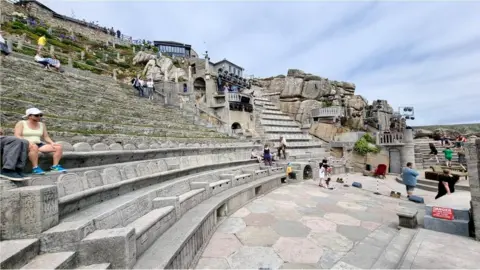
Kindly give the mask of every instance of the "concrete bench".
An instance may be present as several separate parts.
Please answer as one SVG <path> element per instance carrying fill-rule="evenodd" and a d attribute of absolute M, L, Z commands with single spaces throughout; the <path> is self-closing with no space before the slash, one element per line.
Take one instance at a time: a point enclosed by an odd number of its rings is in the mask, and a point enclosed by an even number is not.
<path fill-rule="evenodd" d="M 449 195 L 445 195 L 430 203 L 425 206 L 424 227 L 427 229 L 447 233 L 465 236 L 470 236 L 470 217 L 471 215 L 470 196 L 463 192 L 455 192 Z M 452 220 L 435 217 L 432 214 L 434 207 L 438 207 L 452 211 Z"/>
<path fill-rule="evenodd" d="M 409 228 L 416 228 L 418 224 L 417 218 L 418 210 L 406 208 L 404 207 L 399 207 L 397 210 L 397 215 L 399 218 L 399 226 Z"/>
<path fill-rule="evenodd" d="M 175 223 L 176 219 L 175 210 L 173 206 L 168 206 L 160 208 L 154 209 L 131 223 L 126 227 L 134 228 L 136 237 L 136 257 L 140 256 L 144 251 L 148 249 L 154 241 L 170 227 Z"/>

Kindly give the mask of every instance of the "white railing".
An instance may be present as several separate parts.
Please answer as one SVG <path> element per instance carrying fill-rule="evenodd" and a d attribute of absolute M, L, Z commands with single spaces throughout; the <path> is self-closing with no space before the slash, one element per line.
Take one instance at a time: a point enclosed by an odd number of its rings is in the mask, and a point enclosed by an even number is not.
<path fill-rule="evenodd" d="M 239 93 L 228 93 L 230 103 L 231 102 L 239 102 L 241 101 L 241 97 Z"/>
<path fill-rule="evenodd" d="M 311 114 L 313 118 L 320 117 L 333 117 L 340 116 L 342 113 L 342 107 L 338 106 L 332 106 L 334 107 L 330 107 L 322 108 L 312 109 Z"/>
<path fill-rule="evenodd" d="M 403 137 L 403 133 L 399 132 L 395 132 L 393 133 L 377 133 L 377 145 L 388 145 L 403 144 L 404 142 Z"/>

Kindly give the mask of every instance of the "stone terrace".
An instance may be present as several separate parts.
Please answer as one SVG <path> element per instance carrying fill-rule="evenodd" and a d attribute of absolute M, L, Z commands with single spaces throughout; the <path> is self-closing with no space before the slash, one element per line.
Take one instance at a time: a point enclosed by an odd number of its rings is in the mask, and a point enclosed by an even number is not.
<path fill-rule="evenodd" d="M 144 143 L 149 144 L 167 142 L 210 142 L 208 143 L 234 141 L 235 139 L 217 131 L 216 129 L 194 124 L 194 116 L 176 108 L 163 107 L 160 102 L 151 102 L 147 99 L 134 96 L 134 90 L 128 85 L 119 84 L 107 77 L 95 76 L 83 77 L 73 74 L 52 72 L 41 69 L 38 64 L 28 61 L 12 57 L 8 57 L 2 61 L 0 72 L 1 83 L 2 87 L 0 93 L 2 97 L 0 105 L 1 119 L 1 125 L 7 132 L 11 132 L 14 125 L 21 117 L 29 106 L 36 106 L 45 112 L 45 119 L 52 137 L 58 141 L 66 141 L 72 144 L 79 142 L 88 142 L 92 144 L 101 142 L 106 144 L 119 143 L 123 145 L 131 143 L 136 144 Z"/>

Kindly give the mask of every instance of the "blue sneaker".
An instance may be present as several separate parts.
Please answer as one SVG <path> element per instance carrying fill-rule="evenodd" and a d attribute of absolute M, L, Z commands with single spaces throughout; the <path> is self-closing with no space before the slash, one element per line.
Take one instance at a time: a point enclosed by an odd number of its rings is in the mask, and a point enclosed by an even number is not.
<path fill-rule="evenodd" d="M 55 165 L 51 167 L 51 171 L 61 172 L 65 172 L 68 170 L 64 169 L 61 165 Z"/>
<path fill-rule="evenodd" d="M 44 175 L 45 173 L 41 168 L 37 166 L 38 167 L 33 168 L 32 170 L 32 174 L 39 175 Z"/>

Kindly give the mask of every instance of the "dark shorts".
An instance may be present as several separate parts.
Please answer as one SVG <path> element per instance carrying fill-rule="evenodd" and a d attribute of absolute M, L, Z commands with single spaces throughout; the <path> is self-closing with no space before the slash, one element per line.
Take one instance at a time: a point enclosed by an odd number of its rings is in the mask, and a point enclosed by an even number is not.
<path fill-rule="evenodd" d="M 430 155 L 438 155 L 438 151 L 436 150 L 431 150 Z"/>
<path fill-rule="evenodd" d="M 407 192 L 412 191 L 414 191 L 415 187 L 415 186 L 406 185 L 406 190 Z"/>
<path fill-rule="evenodd" d="M 41 142 L 42 143 L 38 143 L 36 144 L 38 148 L 40 148 L 46 145 L 45 143 Z"/>

